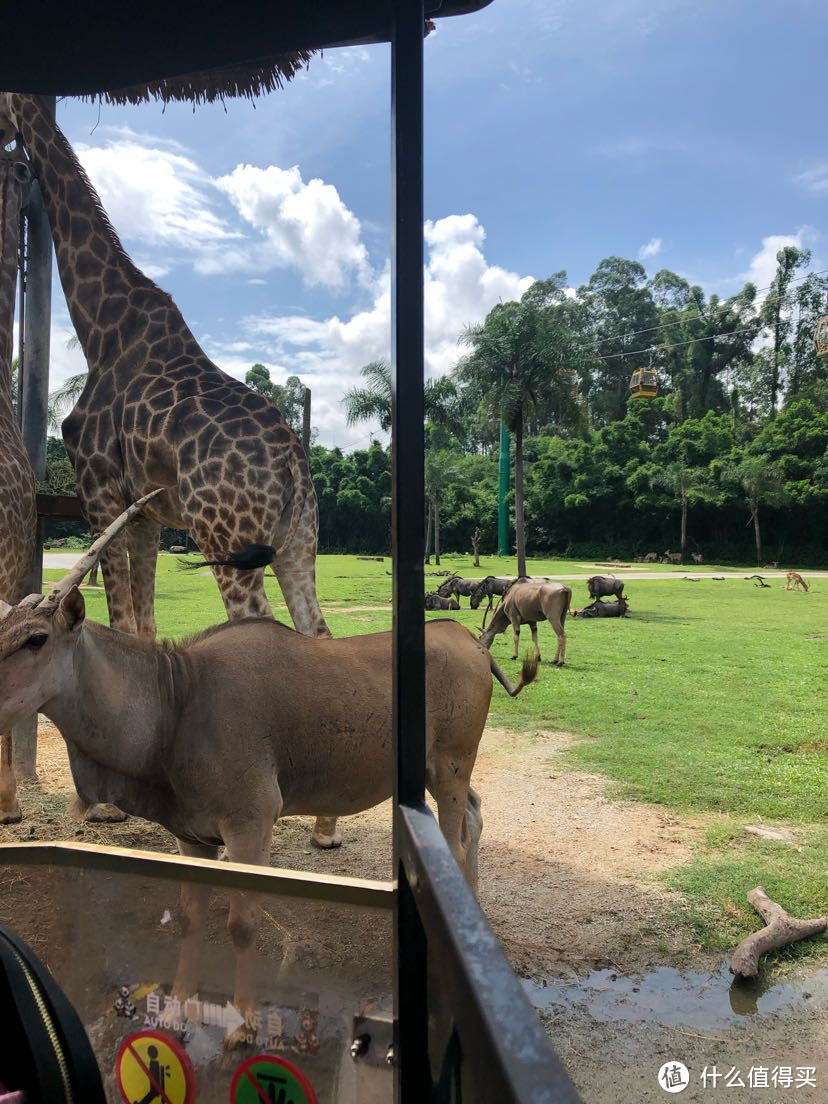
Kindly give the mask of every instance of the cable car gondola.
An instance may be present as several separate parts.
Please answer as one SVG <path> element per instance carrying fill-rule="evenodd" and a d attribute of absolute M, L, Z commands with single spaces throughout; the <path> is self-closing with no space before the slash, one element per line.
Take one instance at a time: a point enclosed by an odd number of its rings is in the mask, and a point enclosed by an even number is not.
<path fill-rule="evenodd" d="M 652 398 L 658 395 L 658 382 L 656 370 L 650 368 L 634 370 L 630 380 L 629 389 L 631 398 Z M 828 339 L 828 332 L 825 337 Z"/>
<path fill-rule="evenodd" d="M 817 356 L 828 361 L 828 315 L 820 317 L 817 323 L 814 335 L 814 340 Z"/>

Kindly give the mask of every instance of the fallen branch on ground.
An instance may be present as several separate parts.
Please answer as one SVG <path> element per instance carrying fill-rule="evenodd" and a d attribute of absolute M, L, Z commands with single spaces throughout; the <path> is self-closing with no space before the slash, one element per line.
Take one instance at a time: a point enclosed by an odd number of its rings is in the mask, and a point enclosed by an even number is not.
<path fill-rule="evenodd" d="M 828 921 L 825 917 L 807 920 L 792 917 L 779 905 L 770 899 L 765 889 L 760 886 L 747 893 L 747 900 L 766 922 L 766 926 L 750 935 L 739 944 L 731 960 L 730 971 L 739 978 L 748 979 L 758 977 L 759 960 L 762 955 L 806 938 L 825 932 L 828 927 Z"/>

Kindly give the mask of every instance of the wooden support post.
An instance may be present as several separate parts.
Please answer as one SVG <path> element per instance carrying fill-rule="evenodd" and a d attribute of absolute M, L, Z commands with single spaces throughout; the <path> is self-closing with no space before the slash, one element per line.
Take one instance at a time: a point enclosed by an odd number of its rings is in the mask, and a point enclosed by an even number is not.
<path fill-rule="evenodd" d="M 36 478 L 41 481 L 45 476 L 49 375 L 51 315 L 52 255 L 51 229 L 38 184 L 33 181 L 26 217 L 27 240 L 26 248 L 25 303 L 20 365 L 20 402 L 22 435 Z M 16 727 L 13 736 L 13 763 L 17 779 L 35 778 L 37 721 L 36 716 Z M 39 593 L 42 589 L 42 563 L 45 520 L 39 516 L 34 557 L 30 570 L 27 590 Z M 52 96 L 52 112 L 55 102 Z"/>
<path fill-rule="evenodd" d="M 306 453 L 309 453 L 311 433 L 311 390 L 306 387 L 304 393 L 303 406 L 302 443 Z"/>

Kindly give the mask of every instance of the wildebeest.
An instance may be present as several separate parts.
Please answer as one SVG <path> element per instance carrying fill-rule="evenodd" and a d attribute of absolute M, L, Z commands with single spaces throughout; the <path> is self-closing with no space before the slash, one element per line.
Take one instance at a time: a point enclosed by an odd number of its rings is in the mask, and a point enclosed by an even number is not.
<path fill-rule="evenodd" d="M 626 616 L 629 606 L 627 600 L 620 595 L 617 600 L 607 602 L 603 602 L 597 599 L 592 603 L 578 612 L 578 616 L 587 618 L 602 617 L 607 617 L 609 618 Z"/>
<path fill-rule="evenodd" d="M 474 579 L 464 579 L 454 574 L 439 586 L 436 593 L 443 598 L 464 596 L 469 598 L 479 580 Z M 460 608 L 459 605 L 453 608 Z"/>
<path fill-rule="evenodd" d="M 113 802 L 128 813 L 155 822 L 174 834 L 183 855 L 215 860 L 223 843 L 230 861 L 268 865 L 275 820 L 284 815 L 346 816 L 379 804 L 391 795 L 393 775 L 391 632 L 335 639 L 307 637 L 271 619 L 243 619 L 219 625 L 180 643 L 157 643 L 86 621 L 84 600 L 77 586 L 103 547 L 121 531 L 143 500 L 120 516 L 47 597 L 33 596 L 14 607 L 0 603 L 0 731 L 41 710 L 52 720 L 65 739 L 74 781 L 83 802 Z M 537 657 L 526 657 L 518 685 L 514 688 L 482 644 L 460 623 L 446 619 L 426 624 L 426 783 L 437 803 L 441 830 L 472 887 L 476 884 L 481 814 L 470 780 L 492 695 L 492 675 L 514 696 L 537 676 Z M 255 909 L 245 894 L 232 894 L 228 926 L 238 956 L 234 1002 L 243 1014 L 256 1007 Z M 207 885 L 188 885 L 182 895 L 185 936 L 173 995 L 184 1000 L 199 988 L 195 949 L 201 942 L 209 893 Z"/>
<path fill-rule="evenodd" d="M 438 593 L 425 593 L 424 606 L 426 611 L 443 610 L 450 610 L 455 611 L 460 609 L 460 603 L 455 598 L 442 596 Z"/>
<path fill-rule="evenodd" d="M 538 660 L 540 656 L 537 633 L 537 622 L 547 619 L 558 637 L 558 645 L 554 665 L 564 666 L 566 646 L 565 620 L 571 604 L 572 591 L 570 587 L 559 583 L 539 583 L 526 580 L 513 582 L 507 590 L 500 605 L 495 610 L 489 628 L 482 633 L 481 641 L 488 649 L 496 635 L 504 631 L 511 623 L 515 640 L 512 659 L 518 658 L 520 627 L 523 623 L 529 625 Z"/>
<path fill-rule="evenodd" d="M 624 581 L 617 579 L 613 576 L 603 575 L 596 575 L 587 580 L 588 591 L 591 598 L 595 600 L 604 597 L 613 597 L 621 598 L 623 595 L 624 585 Z"/>
<path fill-rule="evenodd" d="M 506 589 L 515 581 L 490 575 L 481 580 L 477 580 L 470 594 L 470 609 L 478 609 L 484 598 L 487 599 L 487 606 L 484 612 L 482 626 L 485 630 L 487 617 L 493 607 L 493 595 L 502 596 Z"/>

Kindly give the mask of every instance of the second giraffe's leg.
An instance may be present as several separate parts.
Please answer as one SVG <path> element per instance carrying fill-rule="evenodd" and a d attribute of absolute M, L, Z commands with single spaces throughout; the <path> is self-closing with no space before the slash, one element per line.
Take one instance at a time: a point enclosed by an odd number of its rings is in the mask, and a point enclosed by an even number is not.
<path fill-rule="evenodd" d="M 146 518 L 138 517 L 129 524 L 126 531 L 129 556 L 130 586 L 135 621 L 138 635 L 147 640 L 154 640 L 156 636 L 156 627 L 154 613 L 154 600 L 155 580 L 160 531 L 160 525 Z"/>
<path fill-rule="evenodd" d="M 110 543 L 100 559 L 101 568 L 103 575 L 108 608 L 110 625 L 118 630 L 135 635 L 137 630 L 133 606 L 129 572 L 129 565 L 126 534 L 121 532 Z M 106 521 L 102 524 L 93 526 L 93 534 L 99 533 L 110 521 Z"/>
<path fill-rule="evenodd" d="M 21 810 L 16 796 L 17 788 L 12 759 L 12 733 L 5 733 L 0 736 L 0 824 L 18 823 L 22 818 Z"/>

